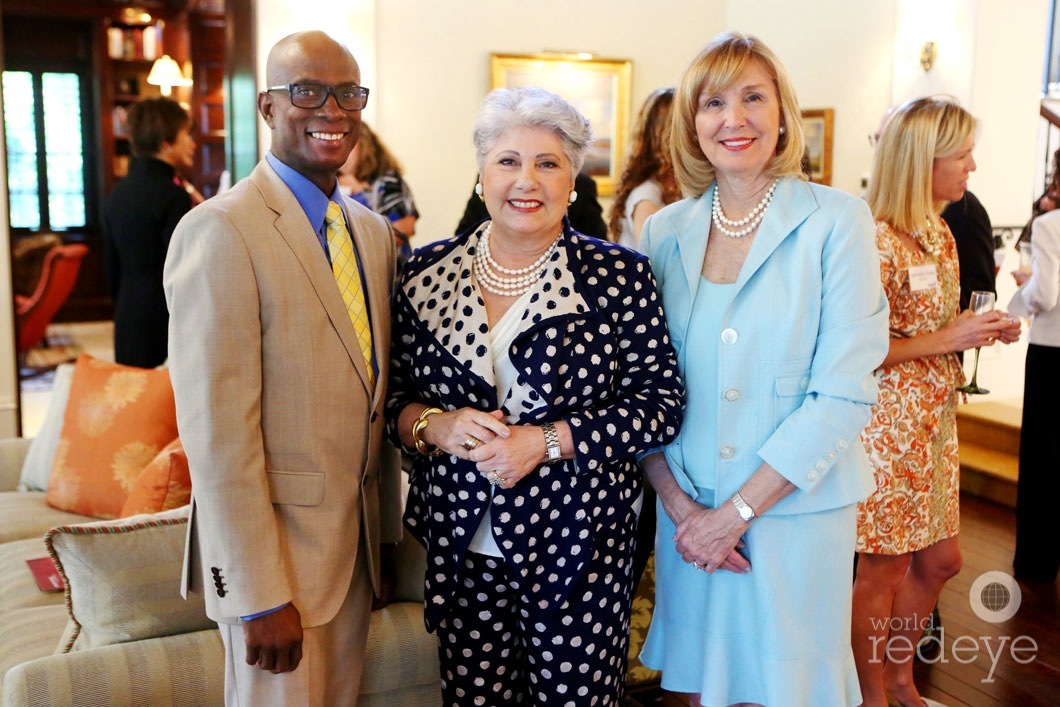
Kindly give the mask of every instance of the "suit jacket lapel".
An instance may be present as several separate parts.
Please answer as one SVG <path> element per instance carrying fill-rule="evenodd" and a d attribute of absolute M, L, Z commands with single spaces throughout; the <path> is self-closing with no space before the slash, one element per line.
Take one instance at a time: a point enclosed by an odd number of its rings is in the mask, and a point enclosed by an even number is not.
<path fill-rule="evenodd" d="M 786 238 L 818 207 L 808 185 L 799 179 L 785 178 L 778 183 L 772 202 L 767 210 L 752 244 L 737 281 L 737 294 L 742 288 Z"/>
<path fill-rule="evenodd" d="M 675 222 L 673 227 L 677 236 L 677 243 L 684 269 L 684 273 L 689 292 L 690 302 L 694 301 L 702 273 L 711 222 L 711 202 L 713 190 L 717 186 L 712 186 L 701 196 L 682 222 Z"/>
<path fill-rule="evenodd" d="M 334 275 L 322 250 L 313 225 L 309 223 L 301 206 L 290 190 L 266 163 L 262 161 L 251 175 L 251 180 L 258 186 L 268 207 L 277 214 L 273 225 L 279 235 L 286 243 L 300 263 L 308 279 L 345 348 L 354 367 L 367 387 L 367 371 L 349 314 L 338 290 Z"/>

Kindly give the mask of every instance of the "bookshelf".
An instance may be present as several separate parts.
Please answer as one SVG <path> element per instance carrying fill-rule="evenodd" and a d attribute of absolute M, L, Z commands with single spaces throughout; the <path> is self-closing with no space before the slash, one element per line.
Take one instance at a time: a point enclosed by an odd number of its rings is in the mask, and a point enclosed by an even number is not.
<path fill-rule="evenodd" d="M 159 87 L 146 82 L 154 60 L 165 54 L 186 53 L 186 40 L 178 41 L 179 24 L 158 18 L 146 23 L 132 23 L 108 17 L 99 21 L 100 70 L 101 126 L 102 147 L 101 182 L 105 193 L 109 193 L 115 183 L 126 174 L 131 153 L 125 129 L 126 114 L 131 105 L 141 100 L 162 95 Z M 172 95 L 175 100 L 184 100 L 181 95 Z"/>

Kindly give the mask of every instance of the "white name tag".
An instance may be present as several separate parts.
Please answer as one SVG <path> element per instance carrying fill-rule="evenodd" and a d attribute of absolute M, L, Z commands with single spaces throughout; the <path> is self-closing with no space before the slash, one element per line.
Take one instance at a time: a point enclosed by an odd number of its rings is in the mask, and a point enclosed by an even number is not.
<path fill-rule="evenodd" d="M 927 265 L 912 266 L 908 269 L 910 288 L 911 292 L 918 292 L 928 290 L 937 289 L 938 285 L 937 269 L 935 264 L 925 264 Z"/>

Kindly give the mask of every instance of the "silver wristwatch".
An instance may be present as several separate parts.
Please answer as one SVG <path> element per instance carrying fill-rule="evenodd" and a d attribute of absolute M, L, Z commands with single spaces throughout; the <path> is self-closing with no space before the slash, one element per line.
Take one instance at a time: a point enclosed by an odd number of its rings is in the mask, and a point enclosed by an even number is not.
<path fill-rule="evenodd" d="M 736 508 L 741 519 L 746 522 L 750 522 L 757 517 L 754 511 L 743 499 L 739 492 L 733 494 L 730 500 Z"/>
<path fill-rule="evenodd" d="M 553 462 L 561 459 L 561 450 L 559 436 L 554 423 L 547 422 L 542 425 L 546 447 L 546 461 Z"/>

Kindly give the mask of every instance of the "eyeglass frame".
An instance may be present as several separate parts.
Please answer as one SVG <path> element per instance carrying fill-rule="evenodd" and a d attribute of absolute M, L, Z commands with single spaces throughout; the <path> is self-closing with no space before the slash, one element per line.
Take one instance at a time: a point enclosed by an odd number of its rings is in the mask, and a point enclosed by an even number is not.
<path fill-rule="evenodd" d="M 291 105 L 308 110 L 317 110 L 327 102 L 329 96 L 334 96 L 337 106 L 347 112 L 355 112 L 363 110 L 367 105 L 370 89 L 356 84 L 345 84 L 338 87 L 315 82 L 303 81 L 265 88 L 262 92 L 287 91 Z M 311 86 L 324 89 L 323 97 L 319 104 L 312 106 L 299 106 L 294 99 L 294 89 L 304 86 Z M 345 108 L 340 99 L 338 89 L 354 88 L 363 93 L 364 104 L 359 108 Z"/>

